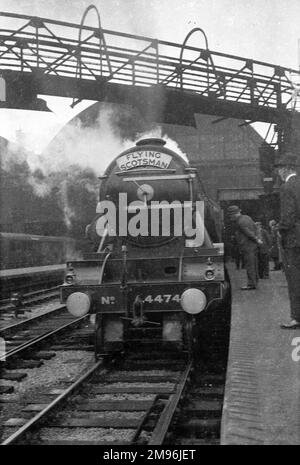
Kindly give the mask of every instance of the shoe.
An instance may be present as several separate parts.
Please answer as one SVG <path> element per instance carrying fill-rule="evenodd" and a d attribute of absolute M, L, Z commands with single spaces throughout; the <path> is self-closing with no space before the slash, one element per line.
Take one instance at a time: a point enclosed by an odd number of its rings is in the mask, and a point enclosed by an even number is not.
<path fill-rule="evenodd" d="M 281 324 L 280 327 L 283 329 L 295 329 L 299 328 L 300 330 L 300 322 L 299 322 L 295 320 L 291 320 L 290 322 L 285 324 Z"/>
<path fill-rule="evenodd" d="M 254 290 L 257 288 L 254 286 L 244 286 L 239 289 L 243 290 Z"/>

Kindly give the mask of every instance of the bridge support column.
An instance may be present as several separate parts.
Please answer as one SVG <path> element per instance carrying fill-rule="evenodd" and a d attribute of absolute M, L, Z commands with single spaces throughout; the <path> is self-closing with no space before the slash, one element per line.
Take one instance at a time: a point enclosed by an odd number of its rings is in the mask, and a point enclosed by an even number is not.
<path fill-rule="evenodd" d="M 286 151 L 290 151 L 294 153 L 300 157 L 300 113 L 294 112 L 289 114 L 286 118 L 282 119 L 277 125 L 278 129 L 278 143 L 279 153 L 285 153 Z"/>
<path fill-rule="evenodd" d="M 4 107 L 20 109 L 44 111 L 50 111 L 46 104 L 45 100 L 37 97 L 39 90 L 38 79 L 41 79 L 42 75 L 38 77 L 38 72 L 34 73 L 22 73 L 16 74 L 6 69 L 3 73 L 6 83 L 6 94 L 5 103 L 0 106 Z"/>
<path fill-rule="evenodd" d="M 291 119 L 290 118 L 289 133 L 287 139 L 287 150 L 291 151 L 300 158 L 300 113 L 296 112 L 293 112 Z"/>

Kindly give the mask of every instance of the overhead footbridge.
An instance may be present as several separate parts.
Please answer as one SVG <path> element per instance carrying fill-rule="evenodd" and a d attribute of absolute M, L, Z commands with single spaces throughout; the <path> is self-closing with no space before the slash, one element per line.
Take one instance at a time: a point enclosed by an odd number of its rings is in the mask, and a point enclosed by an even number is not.
<path fill-rule="evenodd" d="M 226 118 L 244 118 L 248 123 L 259 121 L 277 124 L 280 130 L 287 127 L 291 118 L 295 92 L 293 77 L 300 73 L 282 66 L 209 50 L 207 37 L 201 28 L 192 29 L 182 44 L 170 42 L 102 28 L 99 12 L 93 5 L 85 10 L 80 24 L 4 12 L 0 12 L 0 107 L 47 110 L 46 102 L 40 97 L 47 95 L 73 98 L 73 105 L 84 99 L 130 104 L 138 108 L 144 117 L 150 120 L 177 124 L 194 125 L 194 113 L 216 115 L 216 122 Z M 96 13 L 97 27 L 84 25 L 88 13 Z M 192 46 L 197 38 L 200 46 Z"/>

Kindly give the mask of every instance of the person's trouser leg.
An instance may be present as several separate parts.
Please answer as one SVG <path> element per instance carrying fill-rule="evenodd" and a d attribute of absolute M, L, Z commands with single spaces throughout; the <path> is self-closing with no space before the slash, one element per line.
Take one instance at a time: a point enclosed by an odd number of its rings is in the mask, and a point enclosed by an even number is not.
<path fill-rule="evenodd" d="M 247 285 L 252 287 L 256 287 L 257 285 L 257 262 L 256 251 L 254 250 L 248 250 L 244 251 L 244 256 L 245 266 L 247 274 L 247 278 L 248 282 Z"/>
<path fill-rule="evenodd" d="M 297 248 L 284 249 L 285 260 L 284 261 L 285 264 L 284 269 L 287 281 L 290 302 L 291 318 L 296 320 L 300 322 L 300 249 L 298 246 Z"/>
<path fill-rule="evenodd" d="M 267 277 L 269 277 L 269 255 L 267 254 L 262 254 L 262 261 L 263 265 L 262 270 L 262 274 L 264 278 Z"/>
<path fill-rule="evenodd" d="M 279 270 L 280 268 L 279 264 L 279 260 L 278 257 L 273 257 L 274 266 L 274 270 Z"/>
<path fill-rule="evenodd" d="M 235 254 L 235 259 L 236 269 L 239 269 L 240 267 L 240 259 L 239 254 Z"/>
<path fill-rule="evenodd" d="M 263 256 L 259 251 L 257 255 L 258 267 L 258 276 L 259 278 L 263 278 L 264 264 L 263 260 Z"/>
<path fill-rule="evenodd" d="M 257 249 L 254 253 L 255 257 L 255 261 L 256 277 L 256 284 L 258 281 L 260 276 L 259 275 L 259 262 L 258 251 Z"/>

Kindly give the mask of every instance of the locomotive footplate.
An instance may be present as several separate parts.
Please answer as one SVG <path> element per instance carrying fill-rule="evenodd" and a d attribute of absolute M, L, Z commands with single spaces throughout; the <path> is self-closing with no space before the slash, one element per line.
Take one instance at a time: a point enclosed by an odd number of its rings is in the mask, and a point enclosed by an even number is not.
<path fill-rule="evenodd" d="M 144 312 L 164 312 L 183 311 L 180 302 L 181 296 L 186 289 L 192 288 L 196 288 L 204 292 L 206 296 L 208 305 L 215 300 L 222 299 L 222 283 L 203 283 L 203 285 L 198 283 L 186 283 L 175 282 L 177 283 L 160 284 L 151 283 L 151 286 L 147 285 L 136 285 L 128 287 L 128 303 L 130 308 L 132 307 L 137 297 L 143 302 L 143 308 Z"/>
<path fill-rule="evenodd" d="M 223 288 L 224 284 L 221 282 L 175 282 L 171 283 L 169 282 L 165 284 L 159 283 L 144 284 L 140 283 L 129 284 L 122 290 L 120 284 L 88 285 L 78 285 L 66 286 L 61 289 L 61 299 L 62 303 L 66 302 L 69 295 L 76 292 L 81 292 L 86 293 L 90 296 L 92 304 L 92 313 L 96 312 L 107 313 L 126 313 L 132 309 L 138 299 L 143 305 L 144 312 L 161 312 L 182 311 L 180 300 L 181 296 L 185 290 L 193 288 L 199 289 L 205 294 L 207 301 L 206 309 L 214 302 L 222 300 L 223 296 Z"/>

